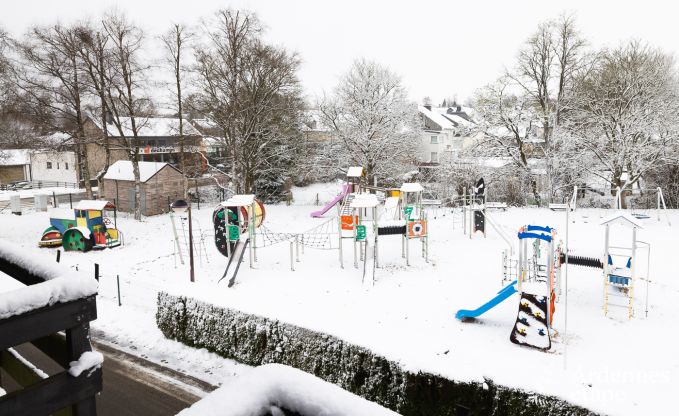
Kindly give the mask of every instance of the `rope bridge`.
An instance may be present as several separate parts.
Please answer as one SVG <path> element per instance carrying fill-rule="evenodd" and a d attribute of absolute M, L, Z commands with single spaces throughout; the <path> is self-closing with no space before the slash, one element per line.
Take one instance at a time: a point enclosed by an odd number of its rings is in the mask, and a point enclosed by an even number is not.
<path fill-rule="evenodd" d="M 302 245 L 314 249 L 321 249 L 328 250 L 337 249 L 337 246 L 333 247 L 332 241 L 337 239 L 338 232 L 336 219 L 331 219 L 313 228 L 302 233 L 287 233 L 275 232 L 263 225 L 258 228 L 258 235 L 262 239 L 258 241 L 258 247 L 265 247 L 297 239 L 297 242 Z"/>

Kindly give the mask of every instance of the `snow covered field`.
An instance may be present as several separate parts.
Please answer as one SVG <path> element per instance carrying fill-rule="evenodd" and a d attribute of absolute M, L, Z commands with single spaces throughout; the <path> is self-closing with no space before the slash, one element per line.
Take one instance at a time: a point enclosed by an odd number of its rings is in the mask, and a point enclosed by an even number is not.
<path fill-rule="evenodd" d="M 416 255 L 419 243 L 412 241 L 411 266 L 406 268 L 397 236 L 380 236 L 380 268 L 376 270 L 374 287 L 370 266 L 362 285 L 363 268 L 353 269 L 351 244 L 345 239 L 345 269 L 339 268 L 338 251 L 305 249 L 293 272 L 290 268 L 290 245 L 286 242 L 258 250 L 255 270 L 242 265 L 235 287 L 229 289 L 224 282 L 217 284 L 228 259 L 220 256 L 212 242 L 211 216 L 213 207 L 202 205 L 194 214 L 196 225 L 204 235 L 209 264 L 204 257 L 196 256 L 196 283 L 190 284 L 188 267 L 174 259 L 171 225 L 169 215 L 146 218 L 141 224 L 123 215 L 118 217 L 118 226 L 125 234 L 125 246 L 91 253 L 62 253 L 62 263 L 93 272 L 95 262 L 101 265 L 99 316 L 92 329 L 125 349 L 217 384 L 242 370 L 242 366 L 205 351 L 195 350 L 164 338 L 155 325 L 156 296 L 159 289 L 179 293 L 332 334 L 401 362 L 405 368 L 433 372 L 459 380 L 481 380 L 487 376 L 497 383 L 554 395 L 599 412 L 618 415 L 663 414 L 673 405 L 672 392 L 679 381 L 679 360 L 675 319 L 679 310 L 679 285 L 675 250 L 679 241 L 679 212 L 671 212 L 672 228 L 654 219 L 646 220 L 638 238 L 651 244 L 649 311 L 645 317 L 645 282 L 636 283 L 635 319 L 628 321 L 622 308 L 603 317 L 603 278 L 599 269 L 570 267 L 568 273 L 568 329 L 565 328 L 565 296 L 557 306 L 554 324 L 558 334 L 549 353 L 515 346 L 508 340 L 518 309 L 518 296 L 511 297 L 473 323 L 462 323 L 453 318 L 457 308 L 475 309 L 501 289 L 501 252 L 507 245 L 490 226 L 486 240 L 478 233 L 471 241 L 449 215 L 430 221 L 430 263 Z M 267 206 L 266 227 L 277 232 L 303 232 L 329 219 L 312 219 L 308 214 L 319 207 L 299 204 L 315 201 L 316 192 L 335 193 L 319 187 L 295 193 L 295 205 Z M 42 231 L 48 226 L 49 213 L 33 213 L 19 217 L 0 214 L 0 238 L 21 245 L 28 251 L 53 262 L 55 250 L 36 247 Z M 603 253 L 604 231 L 599 221 L 611 212 L 600 210 L 577 210 L 570 225 L 570 247 L 575 254 L 599 258 Z M 493 220 L 511 237 L 524 224 L 549 225 L 558 229 L 560 238 L 565 238 L 565 213 L 529 208 L 489 213 Z M 116 275 L 120 276 L 123 307 L 118 307 Z M 645 261 L 639 255 L 638 267 L 645 272 Z"/>

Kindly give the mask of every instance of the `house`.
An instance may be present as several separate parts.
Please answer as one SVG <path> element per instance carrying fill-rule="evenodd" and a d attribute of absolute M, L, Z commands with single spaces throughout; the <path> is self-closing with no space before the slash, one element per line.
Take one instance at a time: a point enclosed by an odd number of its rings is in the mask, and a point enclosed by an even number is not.
<path fill-rule="evenodd" d="M 421 136 L 420 158 L 421 166 L 430 167 L 438 165 L 443 158 L 456 158 L 461 151 L 474 143 L 478 136 L 473 129 L 475 124 L 467 110 L 463 110 L 461 106 L 436 108 L 428 104 L 418 107 L 418 111 L 423 123 L 423 130 Z"/>
<path fill-rule="evenodd" d="M 74 187 L 78 186 L 80 178 L 76 156 L 75 152 L 67 150 L 58 151 L 54 150 L 33 150 L 30 156 L 30 164 L 33 181 L 49 183 L 54 182 L 67 184 Z"/>
<path fill-rule="evenodd" d="M 141 214 L 147 216 L 160 214 L 169 211 L 169 203 L 183 196 L 183 190 L 182 186 L 183 174 L 172 165 L 166 162 L 157 162 L 139 161 L 139 169 L 141 186 L 140 193 Z M 134 212 L 135 198 L 135 185 L 132 162 L 127 160 L 119 160 L 110 166 L 103 178 L 105 191 L 101 198 L 114 202 L 119 211 Z"/>
<path fill-rule="evenodd" d="M 134 120 L 137 127 L 138 143 L 132 143 L 139 146 L 139 161 L 154 162 L 167 163 L 179 168 L 181 157 L 179 139 L 179 118 L 155 117 L 138 117 Z M 103 139 L 104 128 L 98 118 L 89 116 L 84 124 L 85 135 L 88 139 L 87 150 L 90 172 L 100 172 L 105 167 L 106 161 Z M 195 176 L 205 171 L 205 164 L 202 156 L 198 153 L 202 144 L 202 134 L 189 122 L 183 119 L 184 146 L 183 150 L 186 158 L 186 168 L 188 176 Z M 106 128 L 110 142 L 111 156 L 111 161 L 129 160 L 126 149 L 126 141 L 133 141 L 132 120 L 128 117 L 120 117 L 122 134 L 113 122 L 107 123 Z"/>
<path fill-rule="evenodd" d="M 0 149 L 0 185 L 5 185 L 11 182 L 24 181 L 32 181 L 32 175 L 30 163 L 30 150 L 26 149 Z"/>

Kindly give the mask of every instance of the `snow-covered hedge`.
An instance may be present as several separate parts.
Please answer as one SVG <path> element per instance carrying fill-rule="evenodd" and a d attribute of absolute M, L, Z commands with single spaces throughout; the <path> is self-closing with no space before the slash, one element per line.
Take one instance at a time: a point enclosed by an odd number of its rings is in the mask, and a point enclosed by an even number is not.
<path fill-rule="evenodd" d="M 242 363 L 255 366 L 271 363 L 280 363 L 303 370 L 353 393 L 404 415 L 459 415 L 457 407 L 462 406 L 471 410 L 471 414 L 502 415 L 592 415 L 588 410 L 569 404 L 557 398 L 496 385 L 490 380 L 478 383 L 457 382 L 434 374 L 406 371 L 397 363 L 375 354 L 366 348 L 354 345 L 332 336 L 281 322 L 214 305 L 188 297 L 160 292 L 158 296 L 157 324 L 166 337 L 177 340 L 187 345 L 206 349 Z"/>

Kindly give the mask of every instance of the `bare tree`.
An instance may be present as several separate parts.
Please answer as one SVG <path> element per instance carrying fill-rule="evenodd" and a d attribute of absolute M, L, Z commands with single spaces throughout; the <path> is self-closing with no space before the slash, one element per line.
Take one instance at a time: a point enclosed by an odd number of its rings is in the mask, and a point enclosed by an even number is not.
<path fill-rule="evenodd" d="M 106 85 L 107 107 L 111 113 L 111 121 L 118 133 L 116 145 L 121 145 L 132 165 L 135 186 L 134 195 L 134 215 L 137 220 L 141 220 L 141 189 L 139 165 L 140 140 L 139 133 L 146 123 L 147 119 L 149 100 L 144 97 L 142 84 L 147 67 L 142 64 L 140 57 L 143 38 L 142 30 L 128 21 L 124 16 L 112 14 L 106 17 L 102 23 L 107 39 L 110 55 L 110 60 L 106 74 Z M 109 125 L 103 125 L 103 129 L 107 129 Z"/>
<path fill-rule="evenodd" d="M 237 192 L 250 192 L 276 188 L 276 181 L 285 180 L 291 149 L 291 139 L 295 135 L 303 105 L 300 86 L 296 74 L 299 67 L 299 59 L 297 55 L 280 48 L 265 44 L 261 39 L 262 27 L 256 15 L 250 12 L 227 9 L 216 13 L 215 19 L 205 24 L 207 43 L 198 47 L 196 52 L 199 101 L 202 112 L 210 117 L 223 133 L 224 147 L 230 151 L 230 161 L 231 179 Z"/>
<path fill-rule="evenodd" d="M 673 163 L 670 152 L 677 144 L 679 105 L 678 79 L 673 58 L 638 41 L 632 41 L 616 49 L 604 51 L 592 70 L 582 74 L 576 80 L 571 98 L 572 107 L 564 118 L 564 127 L 570 135 L 570 152 L 578 155 L 579 166 L 588 172 L 623 190 L 628 189 L 642 178 L 644 174 L 664 163 Z"/>
<path fill-rule="evenodd" d="M 99 99 L 98 106 L 100 121 L 102 128 L 102 136 L 99 144 L 103 146 L 105 154 L 105 160 L 102 168 L 97 174 L 100 195 L 105 194 L 105 182 L 103 178 L 107 171 L 111 163 L 111 144 L 109 138 L 109 133 L 106 127 L 109 122 L 108 118 L 109 110 L 106 97 L 108 89 L 107 78 L 108 65 L 112 61 L 106 45 L 108 39 L 106 34 L 88 25 L 83 25 L 77 28 L 77 33 L 82 43 L 82 48 L 80 54 L 83 64 L 84 70 L 87 75 L 89 87 Z"/>
<path fill-rule="evenodd" d="M 399 76 L 377 63 L 361 59 L 354 62 L 351 68 L 341 79 L 332 96 L 324 98 L 319 104 L 320 113 L 325 125 L 330 126 L 343 143 L 352 163 L 365 167 L 367 180 L 372 183 L 375 177 L 387 178 L 392 176 L 397 172 L 403 172 L 405 166 L 414 165 L 415 146 L 420 128 L 415 104 L 408 100 L 406 91 Z"/>
<path fill-rule="evenodd" d="M 175 85 L 175 97 L 176 109 L 179 120 L 179 139 L 180 167 L 183 174 L 183 192 L 184 198 L 188 198 L 188 187 L 187 170 L 185 149 L 183 101 L 182 96 L 182 87 L 185 74 L 187 70 L 184 61 L 184 54 L 193 35 L 185 26 L 175 23 L 172 27 L 161 39 L 165 48 L 166 60 L 173 72 Z"/>
<path fill-rule="evenodd" d="M 14 71 L 15 85 L 31 103 L 30 107 L 38 114 L 50 114 L 41 121 L 49 125 L 50 130 L 64 132 L 74 139 L 79 170 L 89 199 L 93 196 L 90 180 L 89 164 L 86 149 L 86 140 L 83 126 L 85 120 L 84 107 L 87 93 L 83 78 L 82 65 L 79 52 L 83 46 L 75 28 L 62 26 L 58 24 L 51 27 L 33 27 L 23 40 L 15 43 L 19 56 L 21 68 Z"/>

